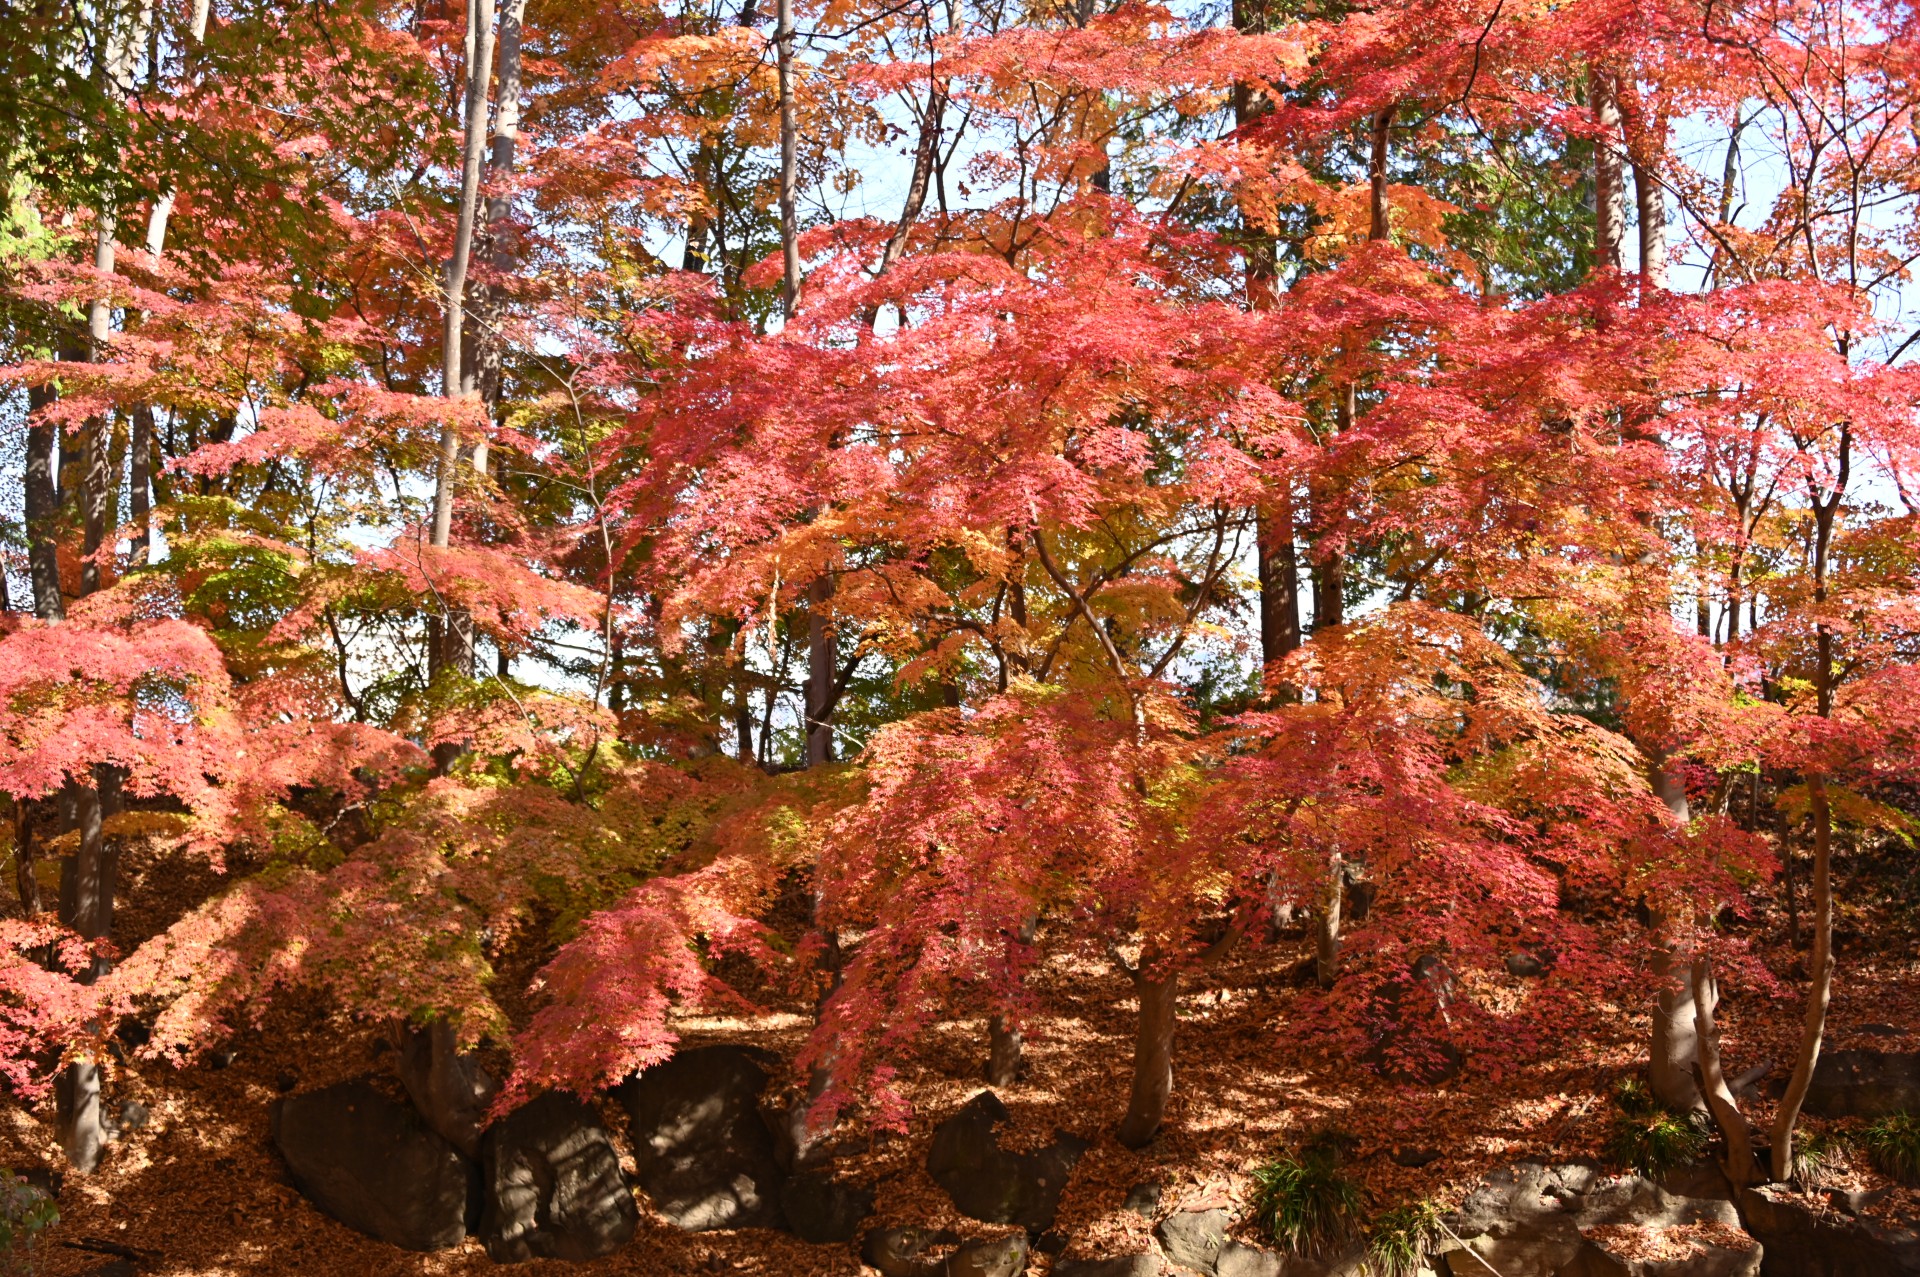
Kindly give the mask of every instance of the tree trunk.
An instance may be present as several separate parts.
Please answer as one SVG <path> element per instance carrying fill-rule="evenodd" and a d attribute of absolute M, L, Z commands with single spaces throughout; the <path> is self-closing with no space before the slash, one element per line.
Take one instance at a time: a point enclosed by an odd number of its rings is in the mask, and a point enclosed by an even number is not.
<path fill-rule="evenodd" d="M 779 176 L 778 203 L 783 262 L 783 316 L 790 321 L 796 312 L 801 280 L 800 261 L 797 246 L 797 122 L 794 95 L 794 73 L 793 66 L 795 33 L 792 0 L 778 0 L 776 11 L 776 52 L 781 154 Z"/>
<path fill-rule="evenodd" d="M 1696 1031 L 1697 1010 L 1687 973 L 1691 959 L 1675 952 L 1667 941 L 1668 919 L 1657 911 L 1652 919 L 1653 946 L 1651 964 L 1658 988 L 1652 1020 L 1649 1054 L 1649 1083 L 1658 1101 L 1672 1108 L 1686 1110 L 1697 1108 L 1703 1100 L 1693 1071 L 1697 1054 Z M 1690 819 L 1690 807 L 1683 782 L 1664 757 L 1655 757 L 1648 771 L 1650 786 L 1666 805 L 1675 823 L 1683 828 Z"/>
<path fill-rule="evenodd" d="M 832 762 L 834 756 L 831 724 L 835 655 L 832 627 L 824 606 L 833 594 L 832 578 L 823 574 L 813 582 L 808 592 L 808 671 L 805 686 L 805 757 L 808 768 Z"/>
<path fill-rule="evenodd" d="M 990 1019 L 989 1032 L 989 1053 L 984 1075 L 989 1086 L 1004 1087 L 1013 1085 L 1018 1079 L 1022 1067 L 1023 1036 L 1008 1017 L 995 1013 Z"/>
<path fill-rule="evenodd" d="M 56 622 L 64 619 L 64 601 L 59 582 L 57 529 L 59 502 L 56 484 L 60 429 L 45 418 L 43 410 L 55 400 L 51 387 L 34 387 L 29 390 L 29 419 L 24 481 L 24 509 L 34 613 L 43 621 Z"/>
<path fill-rule="evenodd" d="M 23 914 L 31 920 L 44 910 L 44 902 L 37 874 L 37 858 L 33 842 L 32 807 L 28 800 L 16 796 L 14 802 L 16 887 Z"/>
<path fill-rule="evenodd" d="M 1633 167 L 1639 232 L 1639 264 L 1642 293 L 1665 290 L 1667 286 L 1667 253 L 1665 235 L 1666 210 L 1664 193 L 1653 165 L 1636 163 Z"/>
<path fill-rule="evenodd" d="M 1256 533 L 1260 595 L 1261 649 L 1263 664 L 1271 666 L 1301 646 L 1301 632 L 1298 597 L 1298 564 L 1295 544 L 1291 501 L 1283 496 L 1258 511 Z"/>
<path fill-rule="evenodd" d="M 1665 919 L 1657 914 L 1654 920 L 1655 941 L 1652 953 L 1652 969 L 1659 987 L 1652 1022 L 1649 1058 L 1649 1084 L 1656 1098 L 1667 1107 L 1682 1111 L 1697 1108 L 1703 1100 L 1693 1069 L 1699 1054 L 1696 1026 L 1700 1015 L 1688 974 L 1690 964 L 1664 941 Z"/>
<path fill-rule="evenodd" d="M 1621 146 L 1621 121 L 1614 72 L 1597 65 L 1590 70 L 1591 108 L 1595 125 L 1595 270 L 1620 269 L 1623 263 L 1622 249 L 1625 225 L 1625 200 Z"/>
<path fill-rule="evenodd" d="M 1321 989 L 1331 989 L 1338 979 L 1344 892 L 1345 865 L 1343 856 L 1337 853 L 1331 857 L 1329 877 L 1324 887 L 1316 928 L 1316 976 Z"/>
<path fill-rule="evenodd" d="M 1774 1180 L 1785 1181 L 1790 1173 L 1795 1128 L 1821 1052 L 1825 1020 L 1830 1001 L 1833 970 L 1832 943 L 1833 906 L 1830 876 L 1831 842 L 1831 815 L 1824 778 L 1816 775 L 1808 780 L 1814 828 L 1814 860 L 1812 889 L 1813 939 L 1809 973 L 1811 982 L 1804 1015 L 1802 1037 L 1793 1072 L 1776 1113 L 1771 1136 L 1771 1167 Z"/>
<path fill-rule="evenodd" d="M 63 860 L 58 917 L 61 923 L 87 941 L 105 940 L 112 928 L 116 863 L 103 835 L 101 795 L 94 785 L 70 780 L 67 789 L 80 839 L 76 854 Z M 102 1107 L 100 1067 L 95 1059 L 84 1057 L 69 1063 L 56 1083 L 57 1123 L 61 1142 L 70 1166 L 80 1174 L 96 1170 L 106 1147 L 107 1133 Z M 97 959 L 76 977 L 81 984 L 92 984 L 105 969 L 105 961 Z"/>
<path fill-rule="evenodd" d="M 1371 132 L 1371 147 L 1369 171 L 1370 187 L 1370 241 L 1384 241 L 1390 238 L 1389 215 L 1389 184 L 1388 179 L 1390 132 L 1399 107 L 1397 103 L 1382 108 L 1373 118 Z"/>
<path fill-rule="evenodd" d="M 1140 967 L 1132 974 L 1139 1005 L 1131 1091 L 1127 1110 L 1117 1131 L 1118 1141 L 1127 1148 L 1140 1149 L 1150 1142 L 1163 1123 L 1172 1088 L 1172 1049 L 1176 1020 L 1179 978 L 1178 972 L 1154 975 L 1152 953 L 1143 953 Z"/>
<path fill-rule="evenodd" d="M 1704 1093 L 1706 1105 L 1726 1144 L 1726 1156 L 1723 1168 L 1736 1194 L 1753 1183 L 1755 1167 L 1750 1130 L 1725 1079 L 1716 1023 L 1717 991 L 1708 960 L 1703 958 L 1693 961 L 1689 970 L 1689 999 L 1695 1010 L 1695 1040 L 1697 1045 L 1698 1089 Z"/>
<path fill-rule="evenodd" d="M 150 500 L 149 495 L 152 467 L 154 413 L 150 406 L 143 404 L 134 410 L 129 445 L 129 515 L 133 530 L 130 545 L 130 566 L 136 568 L 148 566 L 151 558 Z"/>
<path fill-rule="evenodd" d="M 1791 1078 L 1777 1110 L 1771 1133 L 1771 1162 L 1774 1179 L 1785 1180 L 1791 1168 L 1794 1131 L 1821 1052 L 1826 1015 L 1830 1004 L 1834 961 L 1832 949 L 1833 904 L 1831 886 L 1832 816 L 1824 774 L 1813 772 L 1807 778 L 1814 839 L 1813 878 L 1811 888 L 1813 939 L 1802 1038 Z M 1814 491 L 1813 600 L 1817 609 L 1828 599 L 1827 576 L 1834 521 L 1849 482 L 1851 434 L 1849 423 L 1840 424 L 1837 467 L 1830 491 Z M 1823 718 L 1831 717 L 1834 693 L 1835 635 L 1824 618 L 1816 624 L 1814 684 L 1817 714 Z"/>
<path fill-rule="evenodd" d="M 398 1063 L 401 1082 L 428 1126 L 469 1157 L 479 1157 L 481 1137 L 487 1125 L 488 1111 L 499 1085 L 473 1054 L 460 1051 L 450 1023 L 440 1017 L 424 1028 L 403 1025 Z"/>
<path fill-rule="evenodd" d="M 442 392 L 447 399 L 459 400 L 467 395 L 463 343 L 467 278 L 475 234 L 482 161 L 487 143 L 487 92 L 492 70 L 494 35 L 493 0 L 472 0 L 468 13 L 466 90 L 464 106 L 462 175 L 452 254 L 446 266 L 443 337 Z M 450 421 L 443 427 L 440 442 L 430 537 L 432 547 L 448 547 L 460 449 L 459 429 Z M 429 644 L 430 674 L 437 675 L 446 668 L 471 675 L 473 650 L 471 621 L 463 612 L 449 611 L 437 642 Z"/>

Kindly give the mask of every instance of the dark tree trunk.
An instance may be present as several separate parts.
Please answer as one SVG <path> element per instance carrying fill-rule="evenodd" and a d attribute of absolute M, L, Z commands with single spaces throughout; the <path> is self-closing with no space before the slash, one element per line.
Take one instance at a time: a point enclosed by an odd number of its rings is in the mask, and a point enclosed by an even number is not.
<path fill-rule="evenodd" d="M 129 511 L 132 530 L 130 564 L 135 568 L 147 566 L 150 561 L 150 489 L 152 466 L 154 417 L 151 407 L 143 405 L 134 411 L 129 447 Z"/>
<path fill-rule="evenodd" d="M 15 871 L 17 891 L 23 913 L 32 919 L 45 909 L 37 873 L 37 857 L 33 841 L 32 806 L 26 799 L 16 798 L 14 804 L 15 838 Z"/>
<path fill-rule="evenodd" d="M 64 620 L 64 603 L 59 580 L 57 541 L 58 509 L 57 472 L 60 444 L 58 427 L 43 418 L 41 410 L 53 403 L 54 395 L 50 388 L 36 387 L 29 391 L 30 416 L 24 482 L 24 508 L 34 612 L 43 622 Z"/>
<path fill-rule="evenodd" d="M 1018 1079 L 1022 1068 L 1023 1036 L 1007 1016 L 996 1014 L 990 1018 L 988 1059 L 984 1074 L 987 1084 L 996 1087 L 1012 1086 Z"/>
<path fill-rule="evenodd" d="M 1140 967 L 1132 977 L 1139 1005 L 1132 1081 L 1128 1107 L 1116 1134 L 1122 1146 L 1138 1149 L 1150 1142 L 1162 1125 L 1172 1089 L 1172 1050 L 1176 1020 L 1179 979 L 1178 972 L 1156 973 L 1152 954 L 1143 954 Z"/>
<path fill-rule="evenodd" d="M 833 594 L 833 578 L 823 575 L 814 581 L 808 592 L 808 671 L 805 686 L 805 726 L 806 765 L 813 768 L 831 762 L 834 756 L 831 723 L 833 686 L 835 669 L 835 649 L 832 626 L 824 606 Z"/>
<path fill-rule="evenodd" d="M 70 781 L 67 788 L 80 838 L 78 852 L 62 861 L 58 920 L 86 941 L 107 939 L 112 928 L 116 863 L 103 835 L 101 794 L 94 785 Z M 105 1149 L 107 1133 L 102 1107 L 100 1067 L 92 1058 L 70 1062 L 58 1080 L 56 1090 L 59 1135 L 69 1163 L 76 1172 L 89 1173 L 97 1167 Z M 76 974 L 81 983 L 90 984 L 105 970 L 104 960 L 97 959 L 84 971 Z"/>

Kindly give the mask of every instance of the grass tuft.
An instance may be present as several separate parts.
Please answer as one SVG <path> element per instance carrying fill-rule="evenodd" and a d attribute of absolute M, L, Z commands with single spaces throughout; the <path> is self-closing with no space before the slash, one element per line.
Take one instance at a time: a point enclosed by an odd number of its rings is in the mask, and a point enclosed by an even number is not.
<path fill-rule="evenodd" d="M 1616 1085 L 1613 1096 L 1615 1115 L 1610 1126 L 1606 1148 L 1609 1159 L 1653 1180 L 1670 1171 L 1697 1162 L 1706 1152 L 1710 1136 L 1699 1114 L 1673 1112 L 1659 1104 L 1641 1079 L 1628 1077 Z"/>
<path fill-rule="evenodd" d="M 1883 1174 L 1904 1184 L 1920 1183 L 1920 1120 L 1908 1112 L 1898 1112 L 1878 1119 L 1864 1129 L 1859 1141 L 1872 1165 Z"/>
<path fill-rule="evenodd" d="M 1330 1254 L 1362 1233 L 1366 1197 L 1358 1184 L 1342 1172 L 1343 1150 L 1352 1142 L 1336 1133 L 1322 1132 L 1294 1151 L 1284 1152 L 1253 1170 L 1255 1218 L 1277 1244 L 1298 1255 Z"/>
<path fill-rule="evenodd" d="M 1366 1270 L 1370 1277 L 1415 1277 L 1429 1253 L 1440 1240 L 1440 1207 L 1431 1201 L 1422 1200 L 1404 1204 L 1382 1213 L 1374 1220 L 1367 1242 Z"/>

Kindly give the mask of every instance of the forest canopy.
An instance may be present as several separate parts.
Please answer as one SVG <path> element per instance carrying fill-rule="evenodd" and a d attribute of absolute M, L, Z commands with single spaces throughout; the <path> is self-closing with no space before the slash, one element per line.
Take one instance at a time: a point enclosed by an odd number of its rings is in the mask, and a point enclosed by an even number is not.
<path fill-rule="evenodd" d="M 75 1177 L 113 1172 L 144 1077 L 193 1076 L 254 1041 L 298 1057 L 307 1042 L 362 1035 L 394 1048 L 386 1065 L 435 1136 L 486 1167 L 514 1117 L 565 1096 L 645 1095 L 691 1049 L 782 1024 L 762 1103 L 784 1174 L 843 1167 L 946 1113 L 927 1071 L 957 1048 L 998 1092 L 1039 1084 L 1042 1056 L 1083 999 L 1119 1009 L 1124 1064 L 1048 1053 L 1046 1069 L 1117 1079 L 1071 1129 L 1116 1157 L 1174 1158 L 1195 1104 L 1230 1105 L 1183 1027 L 1226 985 L 1279 996 L 1233 1057 L 1309 1049 L 1328 1077 L 1422 1095 L 1604 1062 L 1612 1103 L 1717 1168 L 1736 1202 L 1769 1187 L 1810 1191 L 1809 1167 L 1853 1139 L 1888 1184 L 1920 1174 L 1920 1135 L 1829 1132 L 1837 1006 L 1912 1006 L 1920 828 L 1920 384 L 1908 283 L 1920 255 L 1920 17 L 1879 0 L 52 0 L 0 8 L 0 1082 L 35 1147 Z M 1386 1233 L 1332 1208 L 1325 1227 L 1286 1224 L 1288 1186 L 1388 1146 L 1321 1134 L 1280 1159 L 1246 1147 L 1264 1238 L 1303 1253 Z M 1452 1208 L 1439 1178 L 1391 1193 Z"/>

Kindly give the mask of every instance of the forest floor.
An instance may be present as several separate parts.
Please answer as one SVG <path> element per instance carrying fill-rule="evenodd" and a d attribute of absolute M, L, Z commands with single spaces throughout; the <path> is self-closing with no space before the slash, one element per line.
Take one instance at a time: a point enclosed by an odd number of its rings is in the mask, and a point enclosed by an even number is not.
<path fill-rule="evenodd" d="M 1294 978 L 1306 941 L 1286 937 L 1277 946 L 1249 947 L 1186 982 L 1180 1006 L 1174 1098 L 1163 1131 L 1145 1150 L 1126 1150 L 1112 1136 L 1125 1101 L 1132 1048 L 1134 998 L 1122 972 L 1105 963 L 1056 953 L 1035 977 L 1047 1014 L 1029 1027 L 1024 1079 L 997 1092 L 1014 1115 L 1003 1141 L 1031 1148 L 1063 1129 L 1095 1140 L 1070 1181 L 1056 1226 L 1076 1258 L 1146 1250 L 1151 1222 L 1121 1208 L 1128 1188 L 1148 1180 L 1162 1183 L 1161 1211 L 1222 1206 L 1243 1216 L 1253 1167 L 1304 1134 L 1330 1125 L 1354 1138 L 1349 1167 L 1379 1209 L 1421 1198 L 1455 1201 L 1486 1171 L 1522 1158 L 1600 1158 L 1610 1115 L 1609 1088 L 1641 1059 L 1647 1018 L 1623 1008 L 1554 1048 L 1510 1059 L 1482 1050 L 1454 1081 L 1432 1086 L 1393 1085 L 1330 1048 L 1328 1034 L 1301 1030 L 1312 993 Z M 176 1277 L 239 1277 L 244 1274 L 474 1274 L 496 1270 L 475 1239 L 434 1255 L 409 1254 L 366 1238 L 321 1214 L 295 1192 L 269 1140 L 269 1108 L 279 1096 L 361 1076 L 394 1077 L 392 1049 L 380 1027 L 335 1016 L 318 995 L 286 995 L 212 1058 L 185 1068 L 139 1059 L 114 1062 L 109 1081 L 110 1113 L 128 1099 L 146 1106 L 150 1120 L 116 1144 L 98 1174 L 68 1177 L 58 1202 L 63 1219 L 42 1238 L 37 1261 L 48 1277 L 95 1273 L 123 1251 L 139 1273 Z M 982 1088 L 986 1025 L 978 1020 L 942 1024 L 901 1078 L 916 1115 L 907 1135 L 843 1141 L 838 1168 L 877 1187 L 877 1225 L 952 1227 L 974 1237 L 1003 1231 L 962 1218 L 923 1166 L 932 1127 Z M 732 1273 L 804 1277 L 863 1273 L 855 1245 L 817 1246 L 768 1230 L 684 1234 L 645 1210 L 638 1235 L 619 1253 L 589 1265 L 534 1261 L 523 1272 L 686 1274 Z M 1842 949 L 1826 1047 L 1920 1050 L 1920 964 L 1914 953 Z M 1761 1061 L 1790 1062 L 1800 1023 L 1799 981 L 1785 978 L 1782 998 L 1734 993 L 1723 1007 L 1723 1044 L 1732 1074 Z M 118 943 L 136 942 L 213 885 L 179 867 L 132 858 L 128 899 L 145 902 L 119 919 Z M 791 1055 L 804 1036 L 806 1020 L 792 1004 L 751 1019 L 688 1018 L 679 1025 L 685 1045 L 741 1041 Z M 55 1164 L 50 1102 L 0 1114 L 0 1166 Z M 1864 1189 L 1882 1184 L 1856 1155 L 1829 1183 Z M 631 1172 L 624 1110 L 608 1101 L 603 1116 Z M 1784 978 L 1800 957 L 1780 939 L 1759 949 Z M 1417 1170 L 1394 1162 L 1396 1148 L 1432 1148 L 1441 1156 Z M 1920 1217 L 1920 1193 L 1901 1191 L 1878 1209 Z M 1518 998 L 1527 982 L 1514 979 L 1503 996 Z M 1032 1272 L 1045 1275 L 1050 1260 L 1036 1254 Z M 1749 1107 L 1764 1122 L 1768 1101 Z"/>

